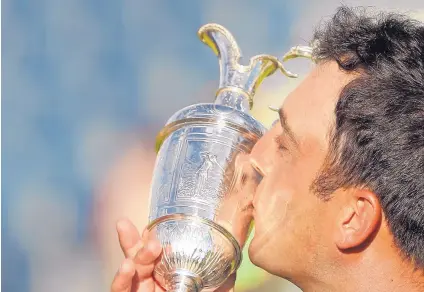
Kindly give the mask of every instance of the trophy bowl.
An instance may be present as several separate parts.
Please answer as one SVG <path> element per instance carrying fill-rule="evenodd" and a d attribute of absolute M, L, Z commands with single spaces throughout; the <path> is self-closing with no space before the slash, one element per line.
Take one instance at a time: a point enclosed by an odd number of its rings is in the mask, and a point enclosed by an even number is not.
<path fill-rule="evenodd" d="M 149 235 L 159 241 L 162 247 L 162 253 L 155 266 L 154 273 L 155 280 L 168 291 L 190 292 L 213 291 L 223 284 L 230 275 L 236 271 L 242 260 L 242 249 L 251 229 L 252 219 L 252 198 L 261 177 L 250 165 L 248 155 L 259 138 L 264 134 L 266 129 L 248 113 L 252 106 L 255 91 L 264 78 L 272 74 L 278 69 L 290 76 L 275 57 L 267 55 L 259 55 L 252 58 L 247 66 L 239 64 L 241 53 L 232 35 L 222 26 L 215 24 L 208 24 L 200 28 L 198 37 L 213 50 L 218 57 L 220 66 L 220 80 L 214 103 L 197 104 L 186 107 L 173 115 L 157 136 L 156 148 L 158 153 L 156 161 L 150 196 Z"/>

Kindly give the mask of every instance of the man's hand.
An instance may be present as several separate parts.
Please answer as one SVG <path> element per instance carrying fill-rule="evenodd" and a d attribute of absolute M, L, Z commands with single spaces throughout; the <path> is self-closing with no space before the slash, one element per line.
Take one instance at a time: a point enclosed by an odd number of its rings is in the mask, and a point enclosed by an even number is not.
<path fill-rule="evenodd" d="M 166 291 L 153 279 L 153 272 L 155 264 L 161 253 L 162 249 L 159 242 L 148 237 L 149 233 L 145 228 L 142 238 L 139 234 L 135 226 L 128 220 L 120 220 L 117 224 L 117 229 L 120 245 L 125 257 L 111 285 L 111 292 L 162 292 Z M 215 292 L 232 292 L 235 282 L 235 274 L 234 274 Z"/>
<path fill-rule="evenodd" d="M 153 279 L 153 271 L 155 262 L 161 253 L 161 246 L 158 242 L 148 238 L 148 233 L 147 228 L 143 233 L 143 237 L 140 236 L 135 226 L 128 220 L 120 220 L 117 224 L 117 229 L 120 245 L 125 257 L 112 283 L 111 292 L 153 292 L 166 291 Z"/>

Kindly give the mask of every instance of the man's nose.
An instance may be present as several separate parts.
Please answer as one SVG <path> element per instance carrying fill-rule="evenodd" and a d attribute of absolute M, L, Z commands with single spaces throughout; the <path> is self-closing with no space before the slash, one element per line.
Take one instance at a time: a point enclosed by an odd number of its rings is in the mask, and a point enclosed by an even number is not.
<path fill-rule="evenodd" d="M 274 153 L 272 149 L 272 144 L 271 133 L 267 132 L 264 136 L 260 138 L 253 148 L 250 155 L 250 162 L 253 168 L 261 174 L 261 176 L 266 176 L 271 171 L 273 163 L 273 157 L 272 159 Z"/>

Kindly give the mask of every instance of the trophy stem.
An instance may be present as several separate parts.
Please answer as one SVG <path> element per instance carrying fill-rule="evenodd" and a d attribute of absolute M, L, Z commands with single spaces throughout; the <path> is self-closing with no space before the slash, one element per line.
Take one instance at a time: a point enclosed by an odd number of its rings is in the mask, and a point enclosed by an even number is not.
<path fill-rule="evenodd" d="M 167 291 L 170 292 L 200 292 L 203 287 L 203 283 L 202 279 L 198 276 L 188 271 L 182 270 L 177 270 L 169 277 L 167 286 L 170 287 Z"/>

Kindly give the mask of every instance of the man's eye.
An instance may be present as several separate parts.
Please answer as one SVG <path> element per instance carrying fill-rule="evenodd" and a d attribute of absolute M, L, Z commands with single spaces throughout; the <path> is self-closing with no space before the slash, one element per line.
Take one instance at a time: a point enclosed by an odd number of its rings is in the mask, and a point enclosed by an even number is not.
<path fill-rule="evenodd" d="M 287 150 L 287 148 L 284 143 L 283 140 L 282 134 L 278 135 L 274 138 L 274 139 L 277 145 L 278 149 L 283 151 L 286 150 Z"/>

